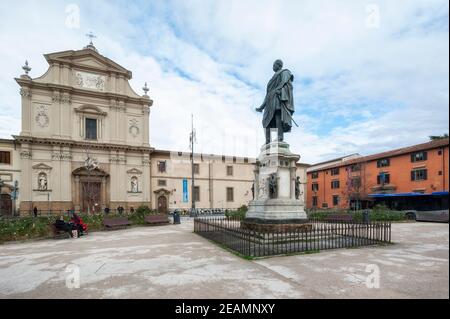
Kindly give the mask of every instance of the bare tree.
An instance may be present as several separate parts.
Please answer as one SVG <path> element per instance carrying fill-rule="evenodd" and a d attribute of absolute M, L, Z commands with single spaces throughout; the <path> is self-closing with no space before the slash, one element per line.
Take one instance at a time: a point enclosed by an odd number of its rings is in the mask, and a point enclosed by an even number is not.
<path fill-rule="evenodd" d="M 354 208 L 356 210 L 362 208 L 364 201 L 368 200 L 368 195 L 371 191 L 371 188 L 375 185 L 371 179 L 368 175 L 366 167 L 367 163 L 361 162 L 346 167 L 347 175 L 346 187 L 344 188 L 342 192 L 347 201 L 350 208 Z"/>

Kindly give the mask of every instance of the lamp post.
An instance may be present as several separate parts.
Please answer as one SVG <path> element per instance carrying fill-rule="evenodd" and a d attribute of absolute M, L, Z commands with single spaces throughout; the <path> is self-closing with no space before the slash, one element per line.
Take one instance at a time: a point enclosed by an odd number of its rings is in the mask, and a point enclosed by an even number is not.
<path fill-rule="evenodd" d="M 193 116 L 191 113 L 191 129 L 190 138 L 191 158 L 191 178 L 192 182 L 191 189 L 191 217 L 195 217 L 196 214 L 195 209 L 195 198 L 194 194 L 195 188 L 195 183 L 194 156 L 194 144 L 196 141 L 196 135 L 193 124 Z"/>
<path fill-rule="evenodd" d="M 48 206 L 48 216 L 50 216 L 50 192 L 47 192 L 47 196 Z"/>
<path fill-rule="evenodd" d="M 4 182 L 0 177 L 0 216 L 2 216 L 2 209 L 1 196 L 2 188 L 4 184 Z"/>
<path fill-rule="evenodd" d="M 12 196 L 13 202 L 12 200 L 13 210 L 13 215 L 16 215 L 16 200 L 18 196 L 17 197 L 18 186 L 18 182 L 16 179 L 14 182 Z"/>

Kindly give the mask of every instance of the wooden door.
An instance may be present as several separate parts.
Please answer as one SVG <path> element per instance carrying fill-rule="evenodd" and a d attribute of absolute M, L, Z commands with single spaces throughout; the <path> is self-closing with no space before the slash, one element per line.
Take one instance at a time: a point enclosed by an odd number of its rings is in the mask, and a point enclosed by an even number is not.
<path fill-rule="evenodd" d="M 101 197 L 100 198 L 101 190 L 101 182 L 82 182 L 82 195 L 83 193 L 82 202 L 82 211 L 87 213 L 100 212 L 101 210 L 101 201 L 100 203 Z"/>
<path fill-rule="evenodd" d="M 158 202 L 158 213 L 162 213 L 167 214 L 167 198 L 164 196 L 159 196 L 158 199 L 157 204 Z"/>
<path fill-rule="evenodd" d="M 0 197 L 0 215 L 7 216 L 12 215 L 12 200 L 10 195 L 8 194 L 1 194 Z"/>

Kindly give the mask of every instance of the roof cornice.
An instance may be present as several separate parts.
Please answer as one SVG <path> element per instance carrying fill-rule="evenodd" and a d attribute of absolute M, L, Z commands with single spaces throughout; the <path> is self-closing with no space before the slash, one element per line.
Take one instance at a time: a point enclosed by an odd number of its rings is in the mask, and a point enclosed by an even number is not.
<path fill-rule="evenodd" d="M 140 104 L 152 106 L 154 101 L 147 97 L 143 97 L 137 98 L 128 96 L 128 95 L 109 92 L 91 91 L 75 88 L 71 86 L 59 84 L 51 83 L 46 83 L 36 82 L 32 80 L 23 78 L 15 78 L 16 82 L 22 87 L 24 86 L 33 89 L 33 88 L 47 90 L 59 90 L 68 92 L 72 94 L 77 94 L 85 96 L 95 97 L 105 99 L 117 99 L 127 101 L 131 101 Z"/>

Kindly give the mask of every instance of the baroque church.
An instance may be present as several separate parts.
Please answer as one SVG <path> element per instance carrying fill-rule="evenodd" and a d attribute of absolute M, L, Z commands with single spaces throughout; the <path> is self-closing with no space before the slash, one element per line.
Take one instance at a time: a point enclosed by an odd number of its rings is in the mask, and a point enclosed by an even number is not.
<path fill-rule="evenodd" d="M 30 68 L 27 63 L 23 68 L 26 73 L 15 79 L 20 87 L 21 103 L 21 132 L 10 139 L 0 139 L 0 215 L 19 214 L 28 215 L 35 206 L 39 210 L 56 212 L 72 209 L 85 212 L 102 211 L 106 208 L 115 209 L 120 206 L 127 210 L 145 205 L 162 213 L 175 208 L 189 209 L 193 195 L 197 208 L 213 208 L 234 209 L 247 204 L 252 198 L 255 159 L 198 154 L 194 155 L 195 188 L 191 192 L 191 170 L 190 157 L 178 152 L 154 149 L 149 142 L 149 117 L 153 102 L 148 93 L 147 83 L 143 88 L 144 94 L 139 96 L 128 83 L 133 73 L 99 53 L 92 43 L 83 49 L 58 52 L 44 55 L 49 65 L 47 72 L 40 77 L 32 78 L 28 75 Z M 303 182 L 301 192 L 304 199 L 307 164 L 297 163 L 297 174 Z"/>

